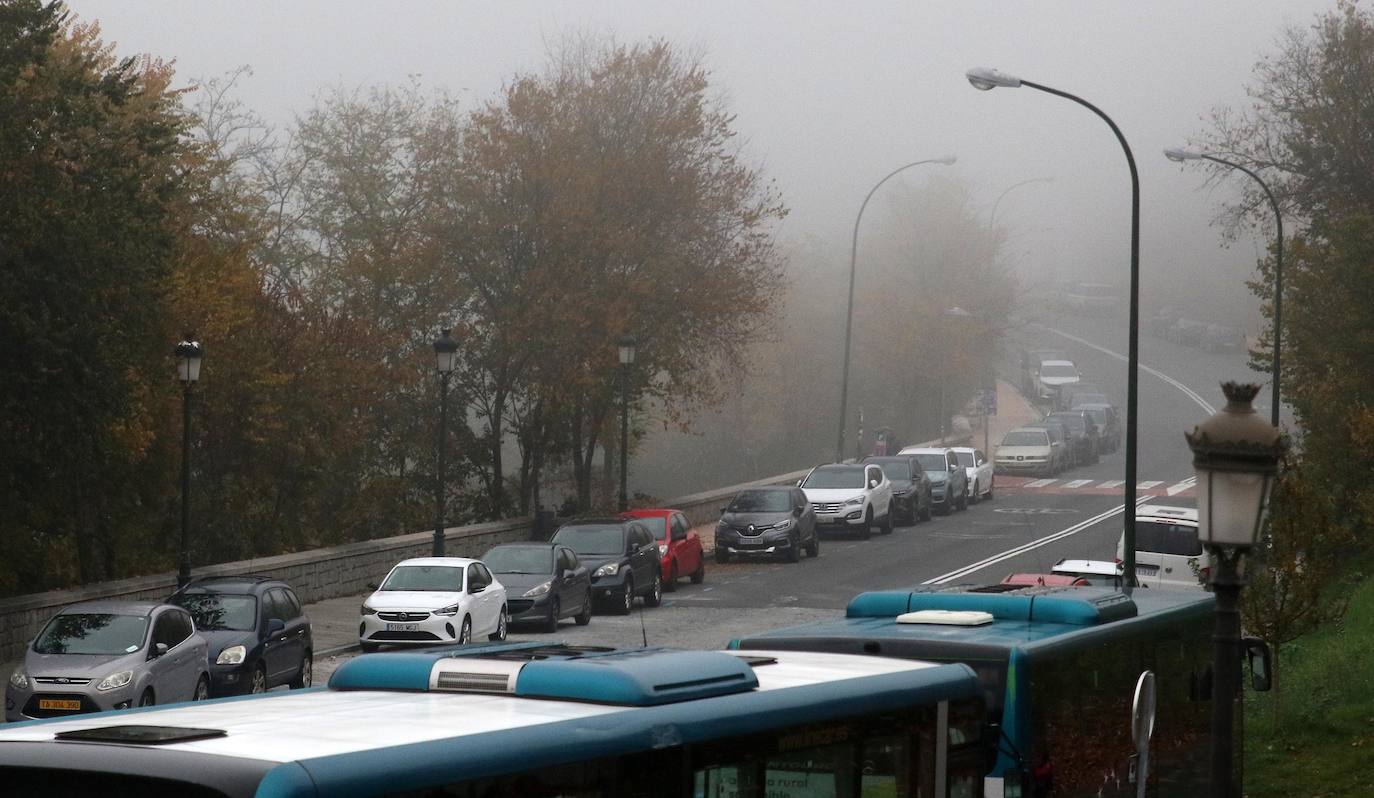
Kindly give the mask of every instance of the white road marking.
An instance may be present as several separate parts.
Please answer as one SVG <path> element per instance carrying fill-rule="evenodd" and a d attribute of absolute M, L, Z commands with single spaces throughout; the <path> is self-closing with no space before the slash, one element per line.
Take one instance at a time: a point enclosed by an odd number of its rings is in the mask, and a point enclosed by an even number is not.
<path fill-rule="evenodd" d="M 1137 487 L 1140 489 L 1152 489 L 1164 483 L 1163 481 L 1153 480 L 1148 481 L 1137 482 Z"/>
<path fill-rule="evenodd" d="M 1122 487 L 1125 481 L 1123 480 L 1111 480 L 1100 483 L 1098 487 L 1104 489 L 1112 489 Z"/>
<path fill-rule="evenodd" d="M 1071 481 L 1065 484 L 1064 487 L 1072 489 L 1079 488 L 1092 483 L 1095 480 L 1081 479 Z"/>
<path fill-rule="evenodd" d="M 1151 374 L 1177 388 L 1201 407 L 1209 414 L 1214 414 L 1217 410 L 1201 396 L 1187 386 L 1155 369 L 1143 364 L 1138 364 L 1140 370 Z M 1076 342 L 1124 362 L 1129 362 L 1128 357 L 1073 335 L 1054 328 L 1047 328 L 1051 332 Z"/>
<path fill-rule="evenodd" d="M 1169 487 L 1166 491 L 1167 496 L 1174 496 L 1180 493 L 1191 489 L 1196 486 L 1196 477 L 1192 477 L 1175 484 Z"/>
<path fill-rule="evenodd" d="M 1046 487 L 1058 481 L 1057 479 L 1040 479 L 1025 484 L 1023 487 L 1030 488 Z"/>

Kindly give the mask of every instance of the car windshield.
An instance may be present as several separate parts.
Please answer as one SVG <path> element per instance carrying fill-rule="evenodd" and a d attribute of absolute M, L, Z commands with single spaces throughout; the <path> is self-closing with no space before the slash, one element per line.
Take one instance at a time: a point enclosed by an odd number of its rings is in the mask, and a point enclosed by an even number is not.
<path fill-rule="evenodd" d="M 878 465 L 890 481 L 908 481 L 912 480 L 910 460 L 900 459 L 898 460 L 891 460 L 869 461 Z"/>
<path fill-rule="evenodd" d="M 1093 419 L 1097 425 L 1102 426 L 1106 424 L 1107 418 L 1107 414 L 1105 408 L 1083 408 Z"/>
<path fill-rule="evenodd" d="M 955 454 L 961 466 L 967 468 L 975 466 L 974 457 L 971 452 L 960 452 L 956 451 Z"/>
<path fill-rule="evenodd" d="M 1072 378 L 1077 377 L 1077 373 L 1075 369 L 1072 365 L 1060 364 L 1044 364 L 1041 368 L 1040 373 L 1042 377 L 1055 378 Z"/>
<path fill-rule="evenodd" d="M 1196 527 L 1148 521 L 1136 521 L 1136 550 L 1154 553 L 1194 557 L 1203 554 Z"/>
<path fill-rule="evenodd" d="M 490 571 L 501 574 L 543 574 L 552 573 L 553 565 L 552 549 L 546 546 L 512 546 L 493 548 L 484 555 L 482 559 Z"/>
<path fill-rule="evenodd" d="M 193 618 L 197 629 L 215 631 L 219 630 L 250 631 L 256 627 L 257 614 L 257 600 L 253 595 L 209 593 L 193 593 L 176 596 L 172 602 L 188 610 Z"/>
<path fill-rule="evenodd" d="M 589 556 L 619 555 L 625 551 L 624 529 L 617 525 L 578 525 L 561 528 L 555 535 L 552 541 L 570 546 L 578 555 Z"/>
<path fill-rule="evenodd" d="M 1110 404 L 1105 395 L 1096 393 L 1079 393 L 1074 395 L 1073 402 L 1075 406 L 1090 404 Z"/>
<path fill-rule="evenodd" d="M 138 651 L 143 645 L 149 621 L 148 616 L 104 613 L 71 613 L 57 615 L 49 622 L 35 640 L 33 650 L 40 654 L 122 655 Z"/>
<path fill-rule="evenodd" d="M 803 488 L 824 489 L 849 488 L 860 489 L 864 487 L 864 468 L 857 467 L 836 467 L 818 468 L 812 471 L 806 478 L 802 486 Z"/>
<path fill-rule="evenodd" d="M 423 565 L 397 566 L 388 576 L 379 589 L 383 591 L 419 591 L 442 592 L 461 592 L 463 588 L 463 568 L 458 566 Z"/>
<path fill-rule="evenodd" d="M 1045 431 L 1019 430 L 1007 434 L 1002 441 L 1002 446 L 1048 446 L 1048 435 Z"/>
<path fill-rule="evenodd" d="M 636 519 L 650 530 L 650 531 L 657 540 L 663 540 L 667 538 L 668 526 L 668 518 L 665 516 L 651 516 L 649 517 L 640 517 Z"/>
<path fill-rule="evenodd" d="M 942 472 L 947 470 L 947 463 L 945 455 L 937 453 L 923 453 L 915 455 L 918 463 L 924 471 L 933 472 Z"/>
<path fill-rule="evenodd" d="M 1073 432 L 1080 432 L 1084 431 L 1085 427 L 1084 421 L 1081 415 L 1073 414 L 1061 414 L 1055 413 L 1048 418 L 1062 423 L 1069 427 Z"/>
<path fill-rule="evenodd" d="M 727 507 L 727 512 L 738 513 L 765 512 L 789 512 L 791 508 L 791 498 L 789 492 L 784 490 L 772 491 L 751 490 L 739 493 Z"/>

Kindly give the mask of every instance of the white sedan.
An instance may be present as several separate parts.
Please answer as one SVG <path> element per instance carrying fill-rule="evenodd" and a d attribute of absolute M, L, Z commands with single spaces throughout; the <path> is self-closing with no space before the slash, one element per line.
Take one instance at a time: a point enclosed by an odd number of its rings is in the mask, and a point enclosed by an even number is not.
<path fill-rule="evenodd" d="M 992 463 L 981 450 L 968 447 L 953 447 L 952 450 L 955 454 L 961 466 L 965 468 L 967 476 L 970 501 L 974 503 L 984 498 L 991 500 L 993 496 L 994 482 L 994 467 Z"/>
<path fill-rule="evenodd" d="M 395 566 L 380 585 L 362 604 L 359 643 L 364 652 L 374 651 L 381 645 L 418 645 L 448 642 L 462 644 L 470 642 L 478 635 L 485 635 L 492 640 L 505 640 L 509 614 L 505 589 L 480 560 L 452 557 L 429 557 L 405 560 Z"/>

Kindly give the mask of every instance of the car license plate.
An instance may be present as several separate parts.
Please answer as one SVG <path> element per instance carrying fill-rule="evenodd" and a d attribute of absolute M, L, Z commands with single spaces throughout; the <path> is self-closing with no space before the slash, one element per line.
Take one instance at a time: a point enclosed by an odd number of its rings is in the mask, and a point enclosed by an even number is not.
<path fill-rule="evenodd" d="M 78 711 L 81 709 L 81 700 L 59 699 L 39 699 L 39 708 L 45 710 Z"/>
<path fill-rule="evenodd" d="M 1137 572 L 1142 574 L 1153 575 L 1157 574 L 1159 571 L 1159 565 L 1143 564 L 1137 563 L 1136 568 Z"/>
<path fill-rule="evenodd" d="M 741 539 L 738 543 L 739 546 L 744 547 L 756 547 L 762 545 L 764 541 L 757 540 Z"/>
<path fill-rule="evenodd" d="M 387 623 L 385 630 L 389 632 L 411 632 L 418 631 L 420 625 L 413 623 Z"/>

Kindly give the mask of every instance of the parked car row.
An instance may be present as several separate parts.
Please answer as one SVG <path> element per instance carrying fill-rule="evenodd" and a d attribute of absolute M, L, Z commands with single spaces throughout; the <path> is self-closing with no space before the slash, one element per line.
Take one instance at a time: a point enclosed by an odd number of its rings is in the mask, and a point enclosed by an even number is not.
<path fill-rule="evenodd" d="M 1097 462 L 1101 455 L 1116 451 L 1121 443 L 1122 429 L 1118 410 L 1105 393 L 1092 384 L 1084 381 L 1076 366 L 1057 350 L 1022 350 L 1023 382 L 1029 387 L 1028 397 L 1050 403 L 1050 410 L 1040 422 L 1023 426 L 1005 435 L 994 455 L 995 470 L 999 473 L 1022 473 L 1040 476 L 1051 476 L 1080 465 Z"/>

